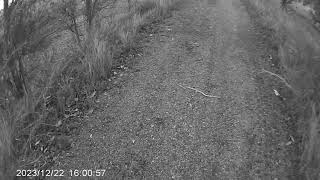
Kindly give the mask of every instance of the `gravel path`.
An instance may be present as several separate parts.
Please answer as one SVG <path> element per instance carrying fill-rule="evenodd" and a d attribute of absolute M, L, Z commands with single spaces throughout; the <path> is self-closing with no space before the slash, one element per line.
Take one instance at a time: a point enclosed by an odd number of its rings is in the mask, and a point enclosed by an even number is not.
<path fill-rule="evenodd" d="M 73 149 L 60 157 L 56 168 L 63 169 L 106 169 L 105 176 L 100 179 L 240 179 L 246 180 L 253 179 L 287 179 L 287 170 L 290 165 L 284 145 L 288 139 L 283 127 L 280 127 L 281 116 L 276 104 L 277 101 L 272 93 L 272 89 L 258 83 L 257 74 L 267 63 L 265 61 L 267 45 L 261 41 L 259 32 L 251 21 L 244 5 L 238 0 L 184 0 L 178 6 L 178 10 L 159 27 L 163 31 L 150 37 L 142 56 L 136 58 L 137 65 L 119 78 L 123 79 L 121 87 L 108 90 L 99 100 L 99 108 L 89 117 L 84 119 L 85 124 L 79 136 L 74 137 Z M 84 178 L 78 177 L 74 179 L 98 179 L 98 177 Z"/>

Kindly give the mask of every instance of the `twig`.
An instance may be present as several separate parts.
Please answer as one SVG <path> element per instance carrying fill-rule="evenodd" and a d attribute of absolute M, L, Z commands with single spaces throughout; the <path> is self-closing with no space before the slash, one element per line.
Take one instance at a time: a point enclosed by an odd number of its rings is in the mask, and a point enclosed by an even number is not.
<path fill-rule="evenodd" d="M 202 94 L 203 96 L 213 98 L 219 98 L 221 97 L 217 96 L 208 95 L 201 91 L 197 89 L 190 87 L 186 86 L 188 87 L 185 87 L 183 86 L 179 84 L 177 85 L 185 89 L 187 88 L 193 90 Z"/>
<path fill-rule="evenodd" d="M 296 92 L 295 90 L 284 78 L 277 74 L 271 72 L 264 69 L 263 68 L 261 73 L 265 72 L 277 77 L 281 80 L 282 80 L 285 85 L 293 91 Z"/>

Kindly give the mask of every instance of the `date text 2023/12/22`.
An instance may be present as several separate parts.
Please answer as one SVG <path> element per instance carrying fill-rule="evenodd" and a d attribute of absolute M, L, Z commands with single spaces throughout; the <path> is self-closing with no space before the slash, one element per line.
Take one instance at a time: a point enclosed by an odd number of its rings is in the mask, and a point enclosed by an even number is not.
<path fill-rule="evenodd" d="M 76 169 L 64 170 L 60 169 L 44 170 L 31 169 L 27 170 L 21 169 L 19 171 L 19 168 L 16 172 L 16 176 L 23 177 L 33 177 L 37 176 L 48 177 L 65 177 L 63 176 L 70 177 L 77 177 L 81 176 L 94 177 L 103 177 L 106 171 L 105 169 L 94 169 L 96 170 L 90 169 Z"/>

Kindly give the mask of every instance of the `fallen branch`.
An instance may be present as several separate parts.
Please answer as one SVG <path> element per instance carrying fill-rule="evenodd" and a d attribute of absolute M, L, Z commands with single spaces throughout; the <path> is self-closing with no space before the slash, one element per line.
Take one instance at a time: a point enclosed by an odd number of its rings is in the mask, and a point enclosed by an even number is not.
<path fill-rule="evenodd" d="M 197 89 L 190 87 L 186 86 L 188 87 L 181 86 L 183 85 L 178 84 L 178 86 L 183 87 L 181 88 L 187 89 L 185 88 L 193 90 L 202 94 L 203 96 L 213 98 L 219 98 L 221 97 L 217 96 L 208 95 L 201 91 Z"/>
<path fill-rule="evenodd" d="M 295 90 L 284 78 L 277 74 L 271 72 L 264 69 L 263 68 L 261 73 L 265 72 L 278 78 L 283 81 L 284 84 L 293 91 L 296 92 Z"/>

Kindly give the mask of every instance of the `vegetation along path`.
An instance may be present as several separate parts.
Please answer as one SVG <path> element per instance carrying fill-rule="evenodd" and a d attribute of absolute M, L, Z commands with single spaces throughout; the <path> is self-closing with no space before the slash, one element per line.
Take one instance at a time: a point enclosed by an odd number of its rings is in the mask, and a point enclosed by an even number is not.
<path fill-rule="evenodd" d="M 185 0 L 179 3 L 176 11 L 160 25 L 161 31 L 157 34 L 151 34 L 142 54 L 136 57 L 135 70 L 128 70 L 126 75 L 118 78 L 125 79 L 121 87 L 112 88 L 99 97 L 98 109 L 88 117 L 83 119 L 84 125 L 79 136 L 74 136 L 72 150 L 58 157 L 55 169 L 106 169 L 104 177 L 92 177 L 92 179 L 252 179 L 287 179 L 292 171 L 287 151 L 288 136 L 281 122 L 282 116 L 277 107 L 277 99 L 271 87 L 266 86 L 259 78 L 259 72 L 270 64 L 266 61 L 268 45 L 263 42 L 260 32 L 251 20 L 244 4 L 239 0 Z"/>

